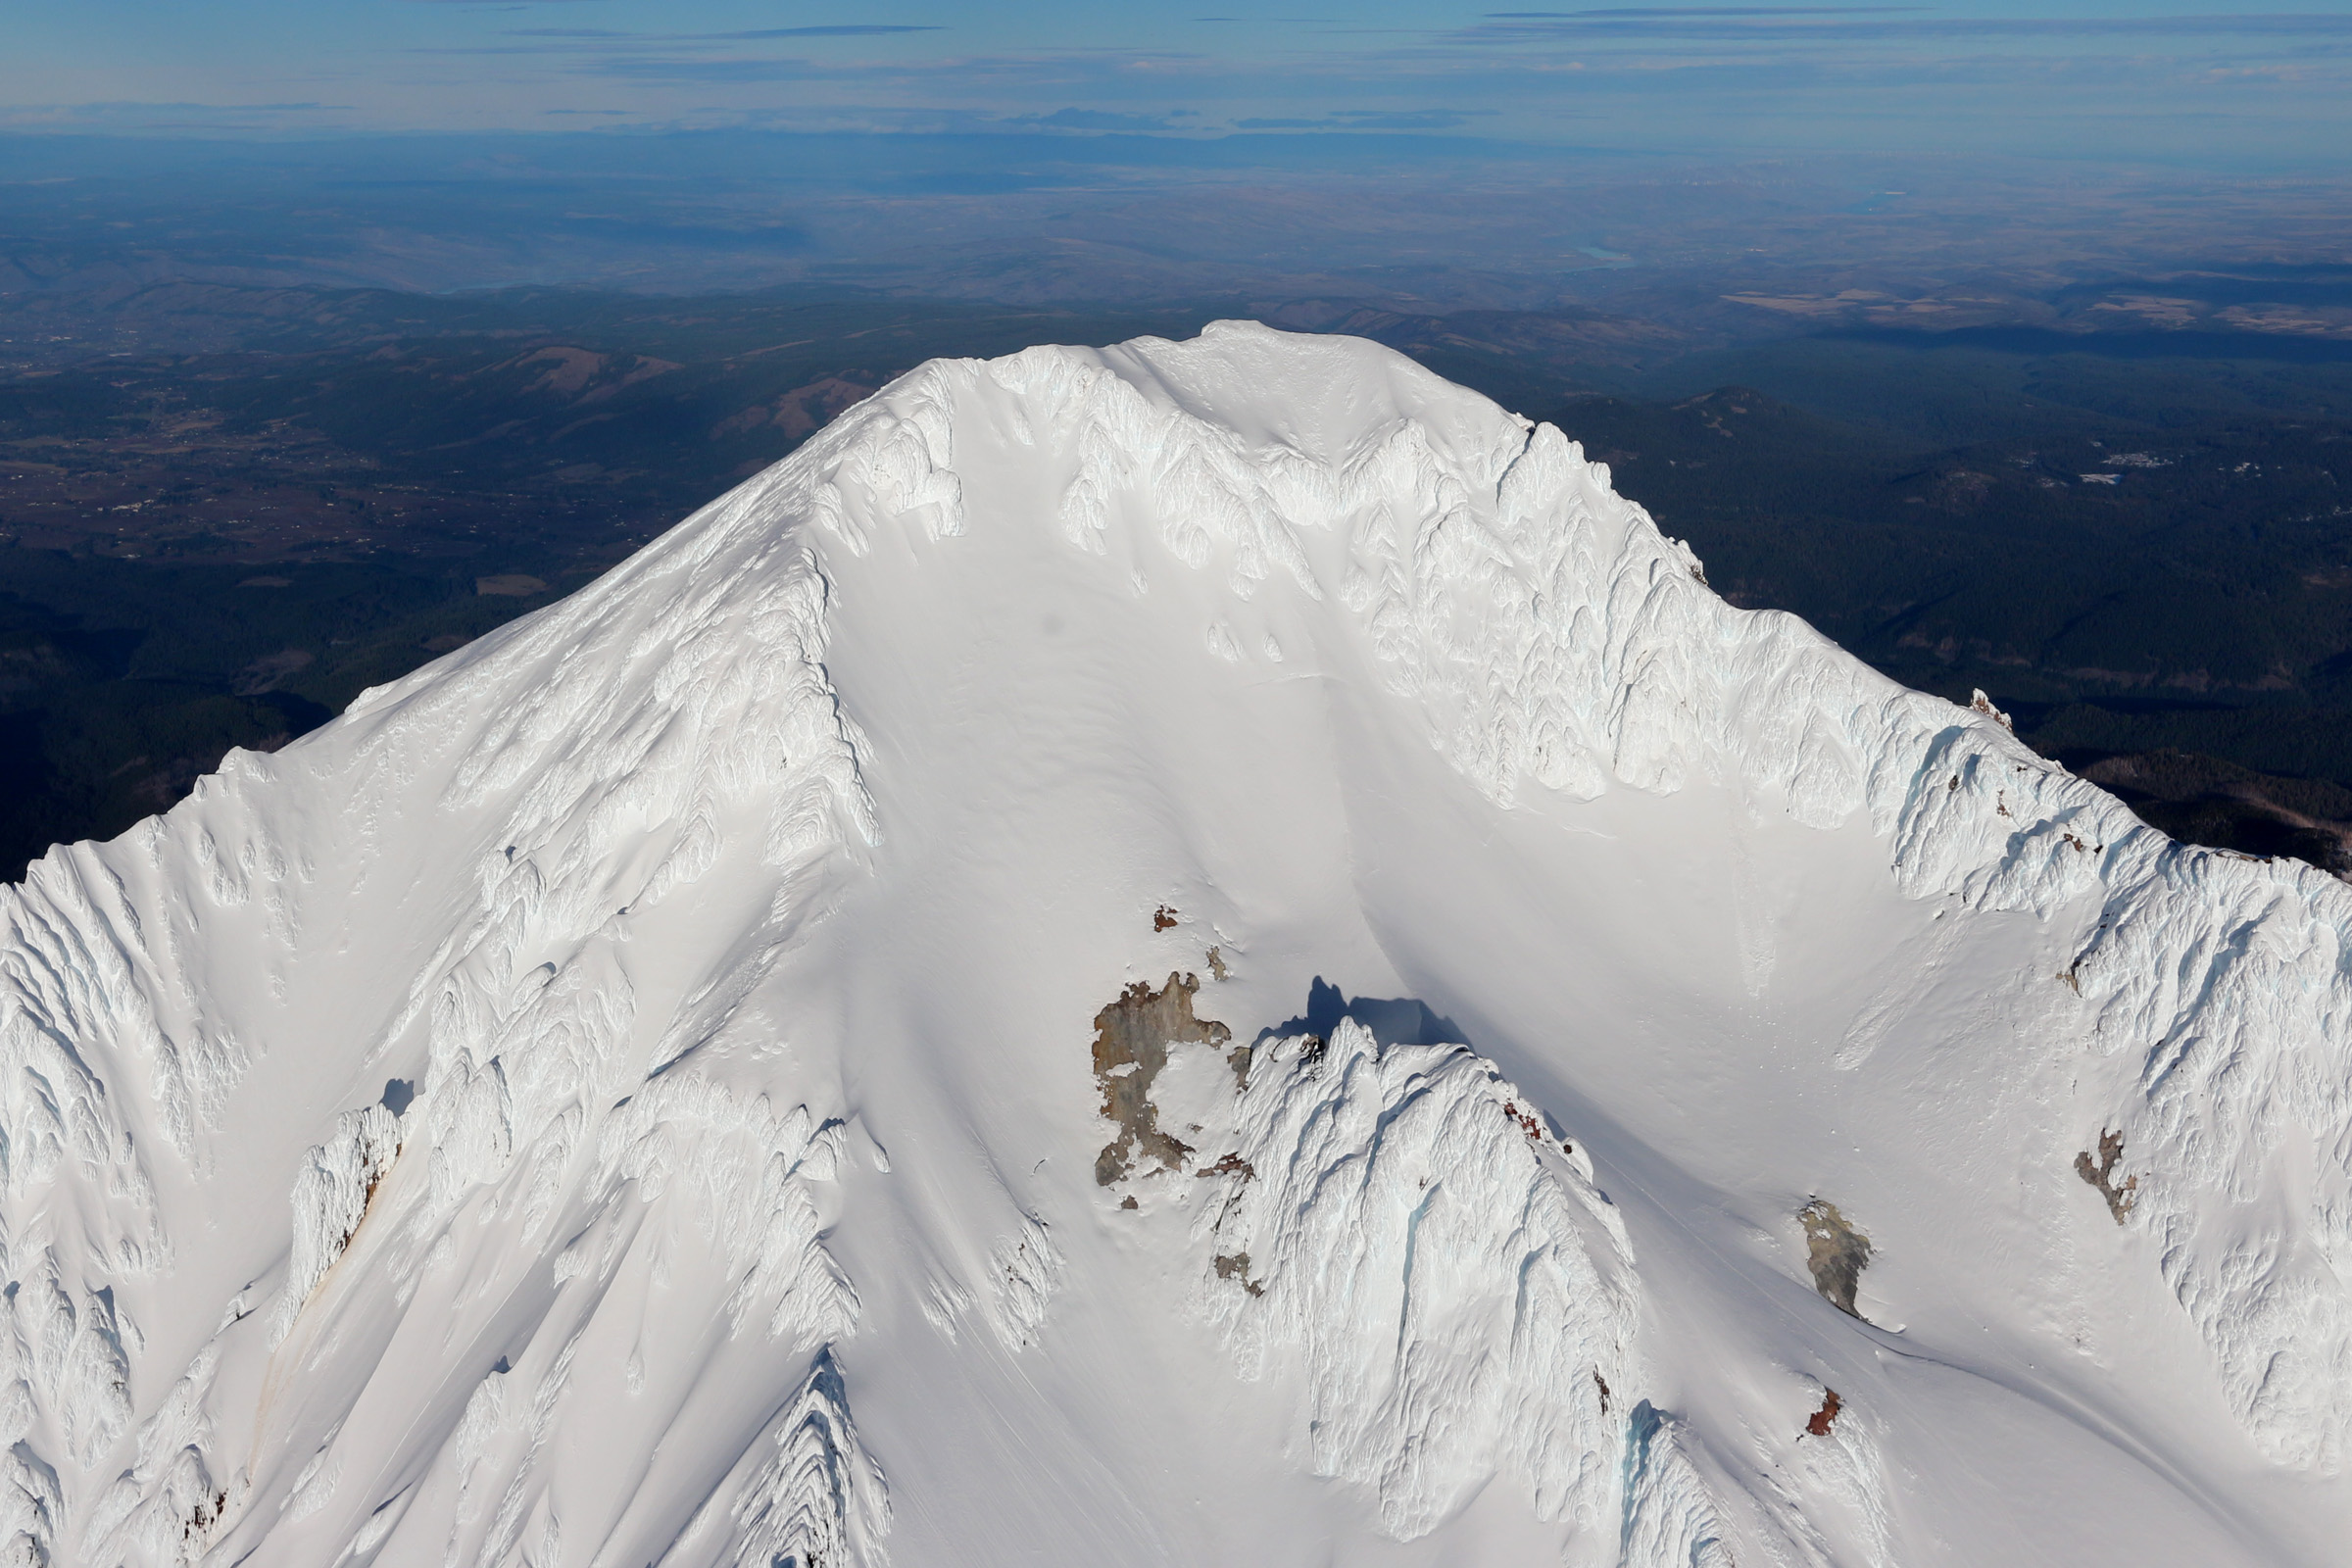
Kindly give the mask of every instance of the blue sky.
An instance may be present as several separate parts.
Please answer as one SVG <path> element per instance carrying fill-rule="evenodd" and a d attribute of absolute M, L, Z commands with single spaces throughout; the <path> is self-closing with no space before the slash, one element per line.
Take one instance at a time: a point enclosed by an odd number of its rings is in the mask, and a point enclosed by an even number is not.
<path fill-rule="evenodd" d="M 1376 0 L 1265 15 L 1225 5 L 920 0 L 13 0 L 0 69 L 0 126 L 169 134 L 741 126 L 816 130 L 1215 134 L 1256 130 L 1396 131 L 1684 152 L 1963 150 L 2209 159 L 2254 167 L 2339 165 L 2352 127 L 2352 8 L 2225 13 L 2212 4 L 2126 4 L 2105 0 L 1863 6 L 1618 6 L 1511 9 Z"/>

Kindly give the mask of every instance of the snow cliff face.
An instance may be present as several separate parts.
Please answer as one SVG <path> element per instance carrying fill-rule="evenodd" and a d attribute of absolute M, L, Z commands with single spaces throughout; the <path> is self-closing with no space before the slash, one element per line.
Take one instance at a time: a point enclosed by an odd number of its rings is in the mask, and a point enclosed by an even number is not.
<path fill-rule="evenodd" d="M 0 901 L 1 1562 L 772 1565 L 1107 1561 L 1727 1563 L 2331 1562 L 2352 1520 L 2352 891 L 2308 868 L 2176 847 L 1976 712 L 1892 687 L 1788 616 L 1736 611 L 1576 446 L 1367 343 L 1223 324 L 1196 339 L 925 366 L 584 591 L 362 700 L 337 723 L 270 758 L 236 754 L 185 805 L 110 844 L 57 850 Z M 1802 1215 L 1830 1210 L 1870 1244 L 1850 1313 L 1815 1292 Z M 1091 1021 L 1138 991 L 1215 1023 L 1090 1057 Z"/>

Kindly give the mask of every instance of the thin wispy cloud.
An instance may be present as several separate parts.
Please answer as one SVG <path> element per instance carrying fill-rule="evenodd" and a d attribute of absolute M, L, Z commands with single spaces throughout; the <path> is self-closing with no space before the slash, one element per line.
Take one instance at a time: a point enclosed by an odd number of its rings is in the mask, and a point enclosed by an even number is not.
<path fill-rule="evenodd" d="M 1518 43 L 1548 36 L 1574 39 L 1627 37 L 1710 40 L 1798 39 L 1822 42 L 2096 38 L 2283 38 L 2352 34 L 2352 13 L 2299 13 L 2121 17 L 2039 17 L 1959 18 L 1916 15 L 1923 8 L 1703 8 L 1491 13 L 1480 24 L 1439 35 L 1451 42 Z"/>
<path fill-rule="evenodd" d="M 702 36 L 746 39 L 783 37 L 862 36 L 929 32 L 947 30 L 943 24 L 860 24 L 818 25 L 759 29 L 727 33 L 707 34 Z"/>
<path fill-rule="evenodd" d="M 1494 115 L 1496 111 L 1429 110 L 1386 111 L 1342 110 L 1314 118 L 1251 117 L 1234 121 L 1236 127 L 1245 130 L 1278 130 L 1432 131 L 1448 129 L 1467 124 L 1475 116 Z"/>
<path fill-rule="evenodd" d="M 1915 6 L 1832 6 L 1828 7 L 1718 7 L 1588 9 L 1573 11 L 1526 11 L 1486 13 L 1487 18 L 1500 19 L 1789 17 L 1890 14 L 1925 11 L 1930 8 Z"/>
<path fill-rule="evenodd" d="M 1188 128 L 1187 122 L 1200 119 L 1194 111 L 1178 109 L 1161 114 L 1141 114 L 1074 108 L 1064 108 L 1049 114 L 1004 117 L 995 122 L 1003 125 L 1065 130 L 1145 132 Z"/>
<path fill-rule="evenodd" d="M 580 74 L 623 80 L 720 83 L 760 83 L 804 80 L 827 74 L 823 68 L 802 59 L 693 59 L 628 58 L 583 62 Z"/>
<path fill-rule="evenodd" d="M 746 58 L 736 52 L 736 46 L 765 42 L 936 32 L 949 30 L 937 24 L 875 24 L 704 31 L 654 32 L 583 27 L 530 27 L 503 29 L 496 35 L 515 42 L 412 47 L 410 54 L 447 56 L 630 55 L 640 51 L 659 51 L 633 59 L 614 59 L 596 68 L 601 74 L 656 80 L 763 81 L 796 79 L 823 69 L 801 59 Z M 724 53 L 733 58 L 681 57 L 678 51 Z"/>
<path fill-rule="evenodd" d="M 942 24 L 846 24 L 699 32 L 649 32 L 595 28 L 561 28 L 549 27 L 505 29 L 505 36 L 577 41 L 649 43 L 756 41 L 786 38 L 877 36 L 945 31 Z"/>

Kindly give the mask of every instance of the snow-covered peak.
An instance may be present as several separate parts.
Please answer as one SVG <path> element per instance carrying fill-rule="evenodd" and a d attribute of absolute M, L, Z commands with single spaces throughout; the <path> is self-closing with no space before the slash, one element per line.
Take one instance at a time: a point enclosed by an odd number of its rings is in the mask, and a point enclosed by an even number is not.
<path fill-rule="evenodd" d="M 2352 1101 L 2346 1075 L 2352 891 L 2309 868 L 2176 847 L 1979 712 L 1893 687 L 1787 615 L 1737 611 L 1577 446 L 1373 344 L 1221 322 L 1197 338 L 926 365 L 581 592 L 362 699 L 337 722 L 270 758 L 235 754 L 187 803 L 108 845 L 57 850 L 0 901 L 0 1216 L 6 1223 L 0 1538 L 28 1560 L 103 1564 L 1282 1562 L 2327 1562 L 2351 1518 Z"/>

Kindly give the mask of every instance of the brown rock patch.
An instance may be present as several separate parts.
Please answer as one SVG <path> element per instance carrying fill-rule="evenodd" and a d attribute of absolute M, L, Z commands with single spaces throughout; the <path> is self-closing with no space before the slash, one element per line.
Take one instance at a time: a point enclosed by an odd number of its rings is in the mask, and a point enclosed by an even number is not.
<path fill-rule="evenodd" d="M 2114 1178 L 2124 1150 L 2121 1131 L 2103 1131 L 2098 1145 L 2099 1156 L 2095 1163 L 2089 1152 L 2078 1152 L 2074 1167 L 2084 1182 L 2094 1187 L 2105 1200 L 2116 1223 L 2123 1226 L 2136 1199 L 2137 1176 L 2126 1177 L 2119 1186 Z"/>
<path fill-rule="evenodd" d="M 1231 1043 L 1231 1031 L 1221 1022 L 1195 1018 L 1192 1003 L 1200 984 L 1196 976 L 1172 973 L 1157 991 L 1141 981 L 1131 985 L 1095 1016 L 1094 1069 L 1103 1097 L 1102 1113 L 1118 1127 L 1117 1137 L 1099 1153 L 1095 1168 L 1099 1185 L 1108 1186 L 1130 1174 L 1140 1159 L 1150 1158 L 1165 1169 L 1176 1169 L 1193 1149 L 1157 1127 L 1157 1108 L 1150 1098 L 1152 1083 L 1166 1063 L 1170 1046 L 1196 1044 L 1217 1047 Z"/>
<path fill-rule="evenodd" d="M 1815 1197 L 1798 1214 L 1806 1238 L 1809 1268 L 1819 1293 L 1841 1311 L 1860 1318 L 1855 1299 L 1860 1276 L 1873 1251 L 1869 1239 L 1845 1220 L 1835 1204 Z"/>

